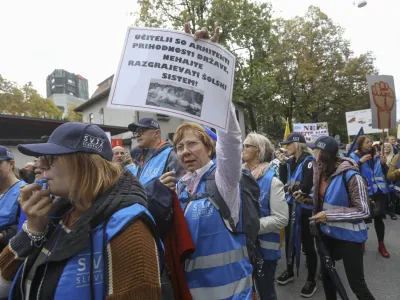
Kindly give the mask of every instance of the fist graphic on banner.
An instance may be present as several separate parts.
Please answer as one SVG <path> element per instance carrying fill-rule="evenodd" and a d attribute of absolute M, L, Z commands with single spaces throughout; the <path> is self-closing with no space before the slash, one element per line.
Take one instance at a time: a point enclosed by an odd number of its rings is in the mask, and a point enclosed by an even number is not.
<path fill-rule="evenodd" d="M 395 96 L 393 91 L 386 82 L 381 81 L 379 82 L 375 82 L 375 84 L 371 86 L 372 92 L 373 100 L 377 108 L 378 116 L 378 127 L 382 129 L 391 127 L 391 112 L 395 103 Z"/>

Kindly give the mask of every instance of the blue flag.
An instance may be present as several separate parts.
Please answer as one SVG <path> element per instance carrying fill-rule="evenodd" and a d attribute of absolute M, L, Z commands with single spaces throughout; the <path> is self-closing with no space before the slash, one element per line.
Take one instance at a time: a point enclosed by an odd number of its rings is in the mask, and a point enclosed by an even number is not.
<path fill-rule="evenodd" d="M 356 145 L 356 142 L 358 138 L 359 137 L 365 134 L 364 133 L 363 127 L 361 127 L 356 137 L 353 141 L 349 150 L 346 155 L 346 157 L 350 157 L 348 156 L 357 149 L 355 149 Z"/>

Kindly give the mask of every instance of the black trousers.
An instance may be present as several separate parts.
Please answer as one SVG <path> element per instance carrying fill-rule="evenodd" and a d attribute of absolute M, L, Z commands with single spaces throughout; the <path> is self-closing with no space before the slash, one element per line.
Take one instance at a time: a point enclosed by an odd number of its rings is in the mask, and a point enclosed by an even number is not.
<path fill-rule="evenodd" d="M 317 270 L 318 260 L 317 253 L 315 247 L 315 241 L 310 231 L 309 224 L 309 219 L 312 215 L 312 211 L 302 208 L 301 221 L 301 237 L 302 249 L 306 256 L 307 263 L 308 269 L 307 267 L 308 272 L 307 281 L 315 281 L 316 274 Z M 288 246 L 289 236 L 289 225 L 285 228 L 285 242 Z M 293 271 L 295 263 L 292 265 L 287 265 L 287 272 L 291 273 L 295 272 Z M 290 225 L 291 219 L 292 205 L 289 205 L 289 223 Z M 286 259 L 288 258 L 288 249 L 285 245 Z M 295 262 L 295 253 L 293 253 L 293 262 Z"/>
<path fill-rule="evenodd" d="M 364 275 L 362 245 L 358 243 L 333 239 L 323 235 L 323 240 L 326 247 L 330 253 L 332 258 L 336 260 L 342 259 L 349 284 L 354 294 L 356 295 L 357 299 L 368 300 L 375 299 L 369 290 L 365 281 Z M 321 262 L 321 270 L 324 289 L 327 300 L 336 300 L 337 298 L 336 289 L 331 280 L 328 272 Z M 343 278 L 341 278 L 341 279 L 343 283 Z"/>
<path fill-rule="evenodd" d="M 377 207 L 373 217 L 375 230 L 377 235 L 378 242 L 384 242 L 385 229 L 385 225 L 383 219 L 383 217 L 386 211 L 387 202 L 388 200 L 388 195 L 386 194 L 378 193 L 373 195 L 372 194 L 371 198 L 375 203 Z"/>

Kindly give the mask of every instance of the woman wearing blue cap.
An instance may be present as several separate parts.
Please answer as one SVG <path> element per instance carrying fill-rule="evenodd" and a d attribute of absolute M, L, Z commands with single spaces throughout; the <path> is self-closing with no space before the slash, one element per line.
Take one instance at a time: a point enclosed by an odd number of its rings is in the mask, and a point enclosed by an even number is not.
<path fill-rule="evenodd" d="M 152 217 L 148 211 L 145 192 L 135 176 L 119 164 L 112 162 L 113 154 L 107 135 L 97 125 L 69 122 L 58 127 L 52 134 L 47 143 L 39 144 L 18 145 L 18 149 L 25 155 L 40 157 L 38 163 L 46 179 L 39 183 L 24 186 L 18 199 L 27 219 L 22 228 L 0 255 L 0 299 L 10 295 L 10 299 L 106 299 L 160 299 L 160 287 L 159 272 L 161 264 L 158 259 L 163 255 L 162 246 L 155 234 L 155 225 Z M 49 194 L 61 197 L 55 201 Z M 42 183 L 48 183 L 44 189 Z"/>
<path fill-rule="evenodd" d="M 316 160 L 314 167 L 314 216 L 310 219 L 315 221 L 319 226 L 318 230 L 322 233 L 322 240 L 329 253 L 321 253 L 320 247 L 321 270 L 324 289 L 327 300 L 337 300 L 336 286 L 331 277 L 323 257 L 328 255 L 335 260 L 342 259 L 349 285 L 358 299 L 368 300 L 375 299 L 370 292 L 365 281 L 364 275 L 362 245 L 367 239 L 367 229 L 363 220 L 369 217 L 367 185 L 360 173 L 357 165 L 352 159 L 337 157 L 338 145 L 334 138 L 325 136 L 316 140 L 314 147 L 314 153 Z"/>
<path fill-rule="evenodd" d="M 0 145 L 0 251 L 2 251 L 12 237 L 17 233 L 18 215 L 19 208 L 18 201 L 18 197 L 20 193 L 20 186 L 24 185 L 25 181 L 20 181 L 16 176 L 14 171 L 15 165 L 14 156 L 11 150 L 5 147 Z"/>

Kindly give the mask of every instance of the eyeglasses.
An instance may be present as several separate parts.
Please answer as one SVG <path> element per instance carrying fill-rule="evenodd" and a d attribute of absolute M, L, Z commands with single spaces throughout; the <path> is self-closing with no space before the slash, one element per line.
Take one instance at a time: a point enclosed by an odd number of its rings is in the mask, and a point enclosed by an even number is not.
<path fill-rule="evenodd" d="M 142 136 L 144 133 L 152 129 L 148 128 L 139 128 L 133 133 L 133 137 L 136 137 L 134 138 Z"/>
<path fill-rule="evenodd" d="M 179 144 L 176 146 L 176 150 L 178 153 L 183 151 L 185 147 L 190 151 L 194 150 L 201 141 L 189 141 L 185 144 Z"/>
<path fill-rule="evenodd" d="M 247 144 L 243 144 L 242 147 L 242 149 L 247 149 L 252 147 L 256 149 L 257 149 L 257 147 L 253 145 Z"/>

